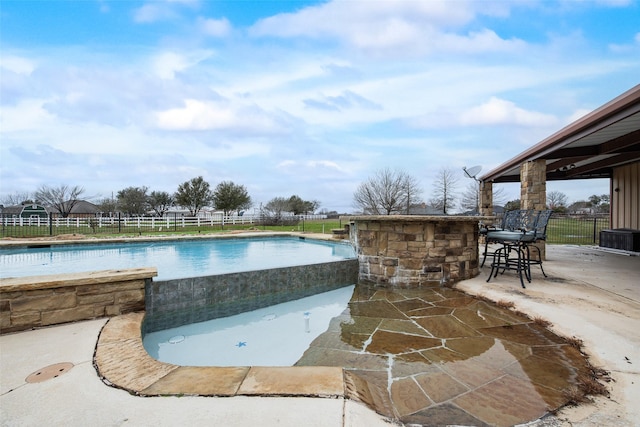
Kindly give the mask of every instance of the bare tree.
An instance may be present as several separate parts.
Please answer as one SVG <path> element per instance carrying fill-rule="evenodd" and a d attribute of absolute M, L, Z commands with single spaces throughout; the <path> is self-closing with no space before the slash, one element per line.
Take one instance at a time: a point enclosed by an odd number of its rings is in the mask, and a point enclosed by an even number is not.
<path fill-rule="evenodd" d="M 468 184 L 461 196 L 462 197 L 460 205 L 464 211 L 469 211 L 478 212 L 480 193 L 480 182 L 474 182 Z M 503 206 L 506 202 L 506 197 L 504 188 L 498 188 L 493 191 L 492 196 L 493 206 Z"/>
<path fill-rule="evenodd" d="M 117 210 L 117 204 L 116 200 L 112 197 L 107 197 L 100 200 L 97 205 L 98 205 L 101 211 L 100 212 L 114 214 Z"/>
<path fill-rule="evenodd" d="M 297 223 L 297 217 L 290 215 L 285 215 L 286 212 L 290 212 L 290 200 L 283 197 L 276 197 L 272 199 L 261 208 L 262 221 L 264 225 L 288 225 Z"/>
<path fill-rule="evenodd" d="M 3 196 L 1 200 L 2 205 L 6 206 L 10 206 L 19 205 L 27 203 L 33 203 L 34 201 L 30 192 L 19 192 L 17 191 L 13 193 Z"/>
<path fill-rule="evenodd" d="M 556 210 L 563 208 L 566 208 L 567 202 L 567 196 L 563 193 L 559 191 L 552 191 L 547 194 L 547 204 L 549 209 Z"/>
<path fill-rule="evenodd" d="M 417 180 L 412 176 L 401 170 L 393 170 L 386 168 L 377 171 L 366 181 L 361 183 L 354 194 L 354 204 L 366 214 L 381 215 L 388 215 L 400 213 L 409 213 L 410 206 L 416 204 L 421 193 Z"/>
<path fill-rule="evenodd" d="M 502 187 L 496 189 L 494 186 L 492 198 L 493 202 L 493 206 L 504 206 L 507 202 L 507 196 L 504 188 Z"/>
<path fill-rule="evenodd" d="M 58 187 L 51 187 L 43 185 L 35 192 L 35 197 L 37 202 L 56 210 L 64 217 L 68 217 L 68 216 L 75 205 L 80 201 L 79 198 L 84 192 L 84 188 L 80 186 L 69 187 L 68 185 L 61 185 Z"/>
<path fill-rule="evenodd" d="M 465 211 L 471 211 L 478 214 L 479 198 L 479 183 L 473 182 L 469 183 L 462 194 L 462 198 L 460 204 L 461 208 Z"/>
<path fill-rule="evenodd" d="M 188 209 L 192 216 L 196 216 L 202 208 L 212 201 L 213 195 L 209 183 L 204 180 L 202 176 L 199 176 L 183 183 L 179 185 L 178 189 L 175 195 L 176 203 Z"/>
<path fill-rule="evenodd" d="M 433 195 L 431 202 L 432 205 L 446 215 L 455 207 L 455 200 L 457 196 L 456 192 L 457 182 L 458 184 L 457 172 L 450 168 L 442 168 L 438 173 L 434 182 L 433 187 L 434 188 Z"/>

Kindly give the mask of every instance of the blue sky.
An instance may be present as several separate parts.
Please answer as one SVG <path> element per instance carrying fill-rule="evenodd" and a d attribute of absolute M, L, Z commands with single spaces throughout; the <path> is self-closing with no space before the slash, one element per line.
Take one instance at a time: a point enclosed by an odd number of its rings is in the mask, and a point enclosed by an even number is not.
<path fill-rule="evenodd" d="M 151 190 L 174 192 L 179 184 L 201 174 L 212 186 L 227 180 L 246 186 L 257 207 L 275 197 L 295 195 L 320 202 L 323 209 L 352 212 L 353 193 L 359 184 L 380 168 L 402 169 L 421 182 L 424 201 L 430 200 L 435 177 L 443 167 L 461 171 L 457 189 L 464 191 L 470 180 L 463 177 L 462 166 L 481 165 L 485 173 L 640 82 L 640 3 L 631 0 L 493 1 L 393 1 L 389 0 L 289 1 L 118 0 L 48 1 L 1 0 L 0 7 L 0 195 L 34 191 L 41 185 L 81 185 L 97 200 L 130 186 L 147 186 Z M 548 184 L 548 191 L 562 191 L 573 201 L 608 192 L 607 180 Z M 517 185 L 502 185 L 508 199 L 520 197 Z"/>

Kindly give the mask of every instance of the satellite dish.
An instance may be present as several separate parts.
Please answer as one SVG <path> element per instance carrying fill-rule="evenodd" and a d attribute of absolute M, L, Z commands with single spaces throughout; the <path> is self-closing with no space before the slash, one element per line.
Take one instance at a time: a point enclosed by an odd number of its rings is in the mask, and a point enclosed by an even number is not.
<path fill-rule="evenodd" d="M 478 165 L 470 168 L 463 167 L 463 170 L 468 178 L 475 179 L 478 174 L 482 169 L 482 167 Z"/>

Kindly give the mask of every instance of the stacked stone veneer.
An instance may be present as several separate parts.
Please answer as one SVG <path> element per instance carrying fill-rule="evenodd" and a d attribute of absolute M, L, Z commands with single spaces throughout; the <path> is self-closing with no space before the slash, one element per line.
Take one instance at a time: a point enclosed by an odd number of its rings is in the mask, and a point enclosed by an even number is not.
<path fill-rule="evenodd" d="M 523 163 L 521 167 L 521 209 L 529 209 L 541 211 L 546 209 L 546 161 L 543 159 Z M 546 246 L 544 241 L 533 244 L 538 247 L 541 260 L 546 259 Z M 536 250 L 531 253 L 535 254 Z"/>
<path fill-rule="evenodd" d="M 157 276 L 157 270 L 153 268 L 138 268 L 125 270 L 110 270 L 85 273 L 0 279 L 0 333 L 5 333 L 30 329 L 38 327 L 115 315 L 144 310 L 144 300 L 145 284 L 151 283 L 152 277 Z"/>
<path fill-rule="evenodd" d="M 489 216 L 493 215 L 493 182 L 480 182 L 480 214 L 483 215 Z"/>
<path fill-rule="evenodd" d="M 451 284 L 458 281 L 476 276 L 479 272 L 478 265 L 478 221 L 485 217 L 425 216 L 364 216 L 352 218 L 351 238 L 357 249 L 359 260 L 359 283 L 405 287 Z"/>
<path fill-rule="evenodd" d="M 546 210 L 546 162 L 544 159 L 522 163 L 521 169 L 521 209 Z"/>
<path fill-rule="evenodd" d="M 317 264 L 192 278 L 149 282 L 146 287 L 146 315 L 144 323 L 144 332 L 150 332 L 237 314 L 297 299 L 354 284 L 358 281 L 358 259 L 348 260 Z"/>

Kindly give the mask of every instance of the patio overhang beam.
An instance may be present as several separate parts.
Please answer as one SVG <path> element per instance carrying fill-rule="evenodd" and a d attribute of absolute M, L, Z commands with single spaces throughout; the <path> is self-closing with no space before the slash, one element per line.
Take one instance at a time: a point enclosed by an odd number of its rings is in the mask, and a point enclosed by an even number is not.
<path fill-rule="evenodd" d="M 554 159 L 568 157 L 587 157 L 613 153 L 620 153 L 640 145 L 640 129 L 630 133 L 603 143 L 598 145 L 574 147 L 559 149 L 538 158 L 544 159 Z"/>
<path fill-rule="evenodd" d="M 620 154 L 612 157 L 595 162 L 589 163 L 583 166 L 574 168 L 567 171 L 567 178 L 578 176 L 592 172 L 602 171 L 606 169 L 611 169 L 616 166 L 620 166 L 640 159 L 640 151 L 637 152 Z"/>

